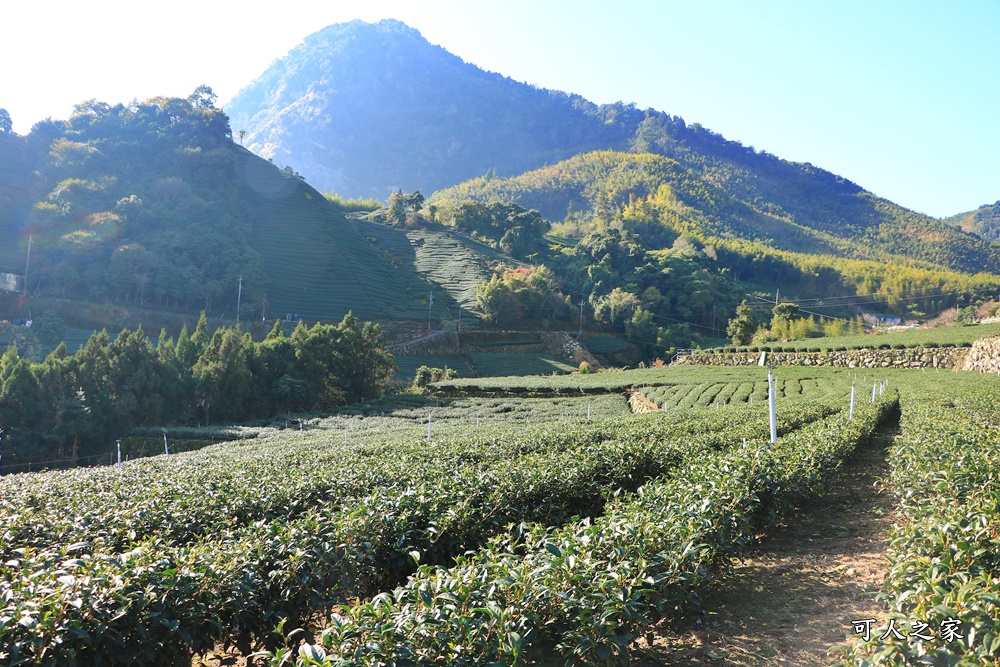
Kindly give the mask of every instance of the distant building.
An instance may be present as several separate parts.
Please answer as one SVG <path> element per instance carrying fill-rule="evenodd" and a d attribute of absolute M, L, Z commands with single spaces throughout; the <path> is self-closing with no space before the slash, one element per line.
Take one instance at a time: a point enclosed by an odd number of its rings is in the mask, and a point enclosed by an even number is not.
<path fill-rule="evenodd" d="M 11 292 L 18 292 L 23 290 L 24 284 L 24 277 L 18 274 L 6 273 L 0 273 L 0 291 Z"/>
<path fill-rule="evenodd" d="M 894 316 L 890 316 L 879 313 L 864 313 L 862 316 L 864 323 L 872 327 L 891 326 L 901 325 L 902 321 L 902 318 Z"/>

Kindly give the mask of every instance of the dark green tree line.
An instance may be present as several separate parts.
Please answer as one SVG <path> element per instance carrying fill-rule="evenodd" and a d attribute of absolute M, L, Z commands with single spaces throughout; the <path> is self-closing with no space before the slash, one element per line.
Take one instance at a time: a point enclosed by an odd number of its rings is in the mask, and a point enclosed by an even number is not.
<path fill-rule="evenodd" d="M 311 328 L 302 323 L 286 338 L 278 325 L 264 341 L 256 342 L 238 328 L 221 327 L 210 335 L 204 312 L 191 336 L 183 329 L 176 341 L 162 332 L 154 347 L 141 329 L 123 331 L 112 340 L 105 330 L 95 334 L 72 356 L 62 344 L 38 365 L 21 358 L 13 345 L 0 357 L 0 424 L 4 465 L 53 460 L 77 460 L 108 451 L 114 439 L 124 437 L 137 427 L 230 422 L 294 411 L 320 410 L 380 396 L 396 370 L 392 357 L 386 350 L 383 332 L 378 325 L 360 322 L 349 313 L 338 325 L 318 323 Z"/>

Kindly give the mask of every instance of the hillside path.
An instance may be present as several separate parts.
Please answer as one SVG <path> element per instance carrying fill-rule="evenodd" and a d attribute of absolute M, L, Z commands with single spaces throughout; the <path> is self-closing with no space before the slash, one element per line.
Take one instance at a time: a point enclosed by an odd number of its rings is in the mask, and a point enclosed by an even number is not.
<path fill-rule="evenodd" d="M 650 648 L 643 639 L 638 642 L 633 667 L 715 665 L 722 667 L 818 667 L 836 664 L 841 654 L 830 649 L 853 638 L 852 619 L 878 616 L 881 607 L 873 599 L 883 582 L 888 564 L 884 554 L 886 537 L 896 508 L 892 496 L 881 484 L 890 471 L 887 450 L 899 433 L 898 422 L 882 426 L 842 467 L 829 494 L 818 502 L 802 507 L 781 526 L 762 539 L 719 585 L 705 594 L 703 617 L 679 632 L 661 632 Z"/>

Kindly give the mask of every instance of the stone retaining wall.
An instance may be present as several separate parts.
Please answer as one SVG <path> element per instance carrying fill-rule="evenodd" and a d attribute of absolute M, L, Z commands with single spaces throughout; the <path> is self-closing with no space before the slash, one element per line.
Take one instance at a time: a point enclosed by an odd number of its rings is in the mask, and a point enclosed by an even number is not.
<path fill-rule="evenodd" d="M 857 368 L 963 368 L 967 357 L 975 348 L 960 347 L 948 348 L 935 348 L 879 349 L 859 349 L 843 351 L 817 352 L 776 352 L 766 353 L 766 363 L 779 366 L 788 365 Z M 715 354 L 692 354 L 675 363 L 682 364 L 711 365 L 727 366 L 757 365 L 762 353 L 735 352 Z M 995 341 L 996 349 L 1000 351 L 1000 336 Z"/>
<path fill-rule="evenodd" d="M 961 369 L 981 372 L 1000 373 L 1000 336 L 985 337 L 974 342 Z"/>

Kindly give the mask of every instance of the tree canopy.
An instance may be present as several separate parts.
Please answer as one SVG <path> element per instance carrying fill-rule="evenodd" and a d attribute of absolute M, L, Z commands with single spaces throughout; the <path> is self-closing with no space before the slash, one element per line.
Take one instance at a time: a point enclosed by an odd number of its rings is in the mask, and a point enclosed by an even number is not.
<path fill-rule="evenodd" d="M 152 345 L 141 328 L 121 331 L 113 340 L 105 330 L 94 334 L 78 352 L 68 356 L 64 343 L 38 364 L 30 364 L 12 345 L 0 358 L 0 422 L 5 426 L 3 464 L 14 464 L 57 459 L 76 459 L 107 451 L 113 439 L 124 437 L 135 428 L 181 424 L 230 422 L 294 411 L 319 410 L 380 396 L 395 372 L 395 363 L 386 349 L 383 331 L 377 324 L 361 323 L 350 313 L 337 325 L 318 323 L 308 328 L 302 322 L 287 338 L 277 326 L 265 340 L 256 343 L 240 328 L 221 327 L 210 334 L 204 312 L 192 336 L 184 329 L 176 340 L 161 332 L 157 346 Z"/>
<path fill-rule="evenodd" d="M 208 86 L 199 86 L 189 98 L 159 97 L 113 105 L 90 99 L 77 105 L 68 121 L 39 123 L 25 139 L 21 152 L 22 168 L 35 175 L 12 193 L 2 192 L 14 185 L 0 183 L 0 195 L 16 196 L 18 201 L 10 222 L 21 237 L 33 239 L 31 294 L 106 301 L 212 310 L 220 300 L 236 292 L 238 277 L 244 276 L 244 298 L 258 302 L 265 286 L 259 259 L 250 242 L 250 212 L 244 201 L 227 115 L 215 106 L 215 95 Z"/>

